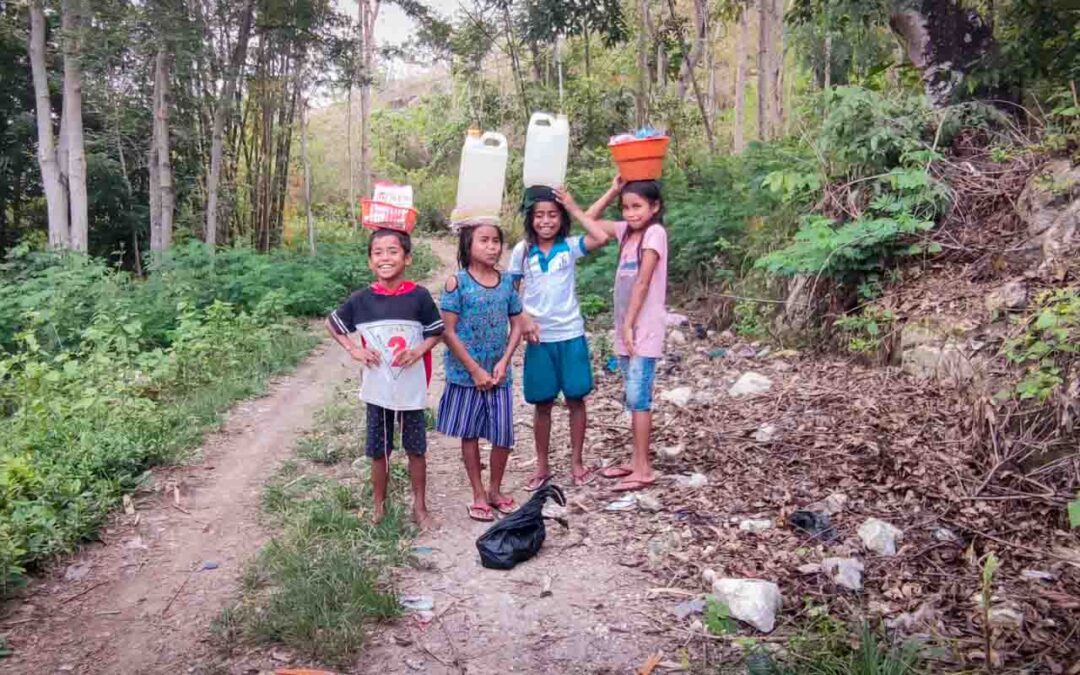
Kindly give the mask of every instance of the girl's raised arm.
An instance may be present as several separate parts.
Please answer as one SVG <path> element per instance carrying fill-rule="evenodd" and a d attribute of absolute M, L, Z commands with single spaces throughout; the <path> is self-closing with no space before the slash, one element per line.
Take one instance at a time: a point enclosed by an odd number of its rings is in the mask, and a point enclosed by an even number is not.
<path fill-rule="evenodd" d="M 570 215 L 581 223 L 586 231 L 585 245 L 587 250 L 591 251 L 603 247 L 616 233 L 615 223 L 608 221 L 597 220 L 600 214 L 613 197 L 608 198 L 615 186 L 610 190 L 587 211 L 583 211 L 570 193 L 561 188 L 555 190 L 556 198 L 567 210 Z"/>

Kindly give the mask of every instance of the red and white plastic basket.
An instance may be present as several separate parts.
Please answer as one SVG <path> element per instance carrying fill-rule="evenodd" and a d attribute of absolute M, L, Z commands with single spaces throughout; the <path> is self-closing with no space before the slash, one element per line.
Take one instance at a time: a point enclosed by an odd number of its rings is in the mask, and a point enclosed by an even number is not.
<path fill-rule="evenodd" d="M 411 207 L 404 207 L 384 202 L 367 199 L 361 199 L 362 225 L 366 228 L 374 230 L 383 229 L 393 229 L 410 234 L 415 227 L 418 215 L 417 210 Z"/>
<path fill-rule="evenodd" d="M 361 199 L 361 220 L 364 227 L 374 230 L 383 229 L 392 229 L 411 234 L 416 224 L 418 213 L 412 206 L 412 187 L 407 185 L 397 185 L 383 180 L 375 184 L 373 199 Z"/>

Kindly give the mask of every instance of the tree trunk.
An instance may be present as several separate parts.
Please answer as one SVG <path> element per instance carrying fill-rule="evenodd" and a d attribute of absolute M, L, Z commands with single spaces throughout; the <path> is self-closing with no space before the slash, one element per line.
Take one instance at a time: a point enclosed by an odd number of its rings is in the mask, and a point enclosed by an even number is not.
<path fill-rule="evenodd" d="M 361 191 L 364 196 L 370 195 L 372 190 L 373 174 L 371 163 L 371 88 L 375 74 L 375 25 L 380 5 L 379 0 L 361 0 L 366 9 L 363 15 L 365 24 L 364 33 L 364 79 L 361 83 L 361 139 L 360 158 L 362 167 L 361 178 Z"/>
<path fill-rule="evenodd" d="M 30 5 L 30 30 L 28 52 L 34 87 L 38 136 L 38 160 L 46 201 L 48 216 L 48 239 L 50 247 L 55 249 L 68 248 L 70 244 L 70 234 L 67 195 L 62 180 L 52 122 L 52 114 L 45 59 L 45 37 L 46 25 L 43 0 L 34 0 Z"/>
<path fill-rule="evenodd" d="M 357 205 L 355 174 L 353 127 L 354 108 L 353 103 L 353 94 L 354 86 L 350 81 L 347 98 L 347 150 L 348 172 L 348 193 L 349 209 L 352 216 L 354 230 L 358 230 L 360 223 L 360 215 L 357 210 Z M 355 78 L 355 72 L 352 77 Z"/>
<path fill-rule="evenodd" d="M 784 135 L 784 70 L 783 66 L 785 57 L 784 32 L 784 18 L 785 0 L 771 0 L 772 4 L 769 20 L 769 78 L 771 98 L 769 109 L 770 116 L 769 123 L 770 138 L 776 139 Z"/>
<path fill-rule="evenodd" d="M 151 193 L 151 251 L 166 251 L 171 244 L 175 204 L 175 197 L 169 139 L 169 57 L 164 43 L 159 46 L 155 59 L 155 80 L 153 101 L 154 115 L 151 161 L 156 161 L 158 194 L 156 200 Z M 153 218 L 155 202 L 158 210 L 157 219 Z M 153 227 L 156 219 L 157 227 Z"/>
<path fill-rule="evenodd" d="M 706 0 L 694 0 L 694 41 L 692 45 L 687 45 L 683 39 L 684 55 L 676 90 L 678 98 L 682 100 L 690 87 L 694 71 L 702 57 L 707 36 L 707 9 Z M 673 24 L 678 27 L 678 18 L 675 12 L 674 4 L 670 1 Z M 681 38 L 681 28 L 677 28 Z"/>
<path fill-rule="evenodd" d="M 824 44 L 823 88 L 826 92 L 831 89 L 832 41 L 832 35 L 830 31 L 825 37 Z"/>
<path fill-rule="evenodd" d="M 691 65 L 687 72 L 687 76 L 692 86 L 702 119 L 703 125 L 710 151 L 715 152 L 715 139 L 713 134 L 710 120 L 701 91 Z M 673 22 L 678 26 L 674 0 L 667 0 L 670 10 Z M 676 28 L 678 36 L 682 44 L 684 53 L 688 52 L 688 47 L 680 29 Z M 704 0 L 695 0 L 695 5 L 701 5 L 703 11 L 698 13 L 699 19 L 704 24 Z M 684 68 L 687 67 L 688 61 L 684 61 Z M 678 86 L 682 87 L 682 78 Z"/>
<path fill-rule="evenodd" d="M 301 156 L 303 175 L 303 183 L 305 214 L 309 251 L 312 256 L 316 256 L 316 246 L 315 233 L 311 205 L 311 173 L 307 145 L 307 112 L 308 102 L 305 96 L 300 105 L 301 147 Z"/>
<path fill-rule="evenodd" d="M 88 199 L 86 181 L 86 164 L 82 112 L 82 83 L 81 62 L 82 32 L 84 28 L 82 0 L 65 0 L 62 4 L 62 25 L 64 32 L 64 77 L 63 116 L 66 120 L 68 163 L 68 190 L 70 221 L 70 245 L 73 250 L 86 252 L 88 248 Z"/>
<path fill-rule="evenodd" d="M 965 77 L 996 50 L 996 45 L 990 28 L 976 10 L 965 7 L 955 0 L 920 0 L 908 3 L 894 2 L 894 10 L 890 17 L 890 25 L 903 44 L 908 57 L 921 74 L 925 92 L 935 106 L 946 106 L 954 100 Z"/>
<path fill-rule="evenodd" d="M 157 125 L 155 120 L 153 127 L 153 133 L 147 156 L 148 179 L 149 228 L 150 250 L 155 251 L 163 250 L 160 247 L 161 211 L 161 197 L 160 164 L 158 157 L 159 147 L 157 140 Z M 157 93 L 156 86 L 153 96 L 152 109 L 157 110 Z"/>
<path fill-rule="evenodd" d="M 638 128 L 644 127 L 647 122 L 649 97 L 648 48 L 649 29 L 648 24 L 648 0 L 640 0 L 639 6 L 640 20 L 637 48 L 638 88 L 636 102 L 636 122 Z"/>
<path fill-rule="evenodd" d="M 668 87 L 668 58 L 664 43 L 658 40 L 657 43 L 657 86 L 662 96 L 666 96 Z"/>
<path fill-rule="evenodd" d="M 226 121 L 231 112 L 238 81 L 246 58 L 247 48 L 252 26 L 255 4 L 255 0 L 247 0 L 242 11 L 237 40 L 224 80 L 220 96 L 215 104 L 210 156 L 210 168 L 207 183 L 207 201 L 206 224 L 204 235 L 205 242 L 212 248 L 217 245 L 219 189 L 222 171 L 224 136 Z"/>
<path fill-rule="evenodd" d="M 769 67 L 768 50 L 769 46 L 768 15 L 768 6 L 771 0 L 757 0 L 758 6 L 758 37 L 757 68 L 757 136 L 759 140 L 769 140 L 768 121 L 769 84 L 768 77 Z"/>
<path fill-rule="evenodd" d="M 740 12 L 736 36 L 735 55 L 733 151 L 740 154 L 745 148 L 745 125 L 747 69 L 746 65 L 749 36 L 749 6 L 744 6 Z"/>

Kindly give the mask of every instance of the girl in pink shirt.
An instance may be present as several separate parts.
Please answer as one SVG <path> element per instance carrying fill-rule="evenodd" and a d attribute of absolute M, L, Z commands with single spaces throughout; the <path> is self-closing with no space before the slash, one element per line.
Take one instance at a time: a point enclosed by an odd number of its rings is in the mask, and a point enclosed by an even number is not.
<path fill-rule="evenodd" d="M 655 181 L 637 181 L 625 183 L 617 176 L 609 190 L 586 211 L 582 211 L 568 194 L 559 192 L 560 199 L 574 218 L 596 224 L 619 241 L 619 256 L 614 285 L 614 307 L 615 351 L 624 381 L 627 407 L 631 411 L 634 446 L 631 464 L 609 467 L 601 472 L 604 477 L 621 479 L 613 490 L 630 491 L 643 489 L 656 481 L 650 463 L 651 412 L 652 394 L 657 361 L 662 356 L 666 325 L 667 235 L 662 223 L 664 206 L 659 183 Z M 595 220 L 616 197 L 620 199 L 623 221 L 616 223 Z"/>

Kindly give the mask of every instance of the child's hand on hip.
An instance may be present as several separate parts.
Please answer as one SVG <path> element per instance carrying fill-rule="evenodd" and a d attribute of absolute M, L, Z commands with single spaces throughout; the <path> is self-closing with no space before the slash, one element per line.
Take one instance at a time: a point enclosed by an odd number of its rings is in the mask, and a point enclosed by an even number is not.
<path fill-rule="evenodd" d="M 354 360 L 360 362 L 366 366 L 376 368 L 381 362 L 381 357 L 378 351 L 365 348 L 355 348 L 350 350 L 350 354 Z"/>
<path fill-rule="evenodd" d="M 417 362 L 423 356 L 419 349 L 408 349 L 399 353 L 392 364 L 393 366 L 405 368 L 410 366 Z"/>

